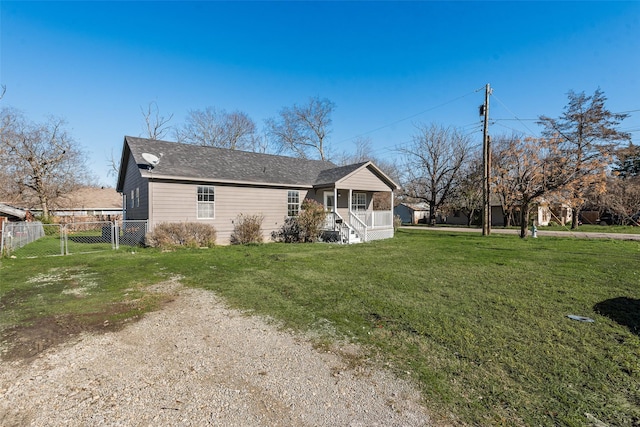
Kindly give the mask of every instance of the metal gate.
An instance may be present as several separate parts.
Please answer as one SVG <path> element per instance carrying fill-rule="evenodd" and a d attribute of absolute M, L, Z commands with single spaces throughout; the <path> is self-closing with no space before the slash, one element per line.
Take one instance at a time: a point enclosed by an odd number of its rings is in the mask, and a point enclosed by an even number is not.
<path fill-rule="evenodd" d="M 120 246 L 143 246 L 147 230 L 147 221 L 95 221 L 64 224 L 44 224 L 40 222 L 3 222 L 0 237 L 0 255 L 21 258 L 47 256 L 57 256 L 119 249 Z"/>

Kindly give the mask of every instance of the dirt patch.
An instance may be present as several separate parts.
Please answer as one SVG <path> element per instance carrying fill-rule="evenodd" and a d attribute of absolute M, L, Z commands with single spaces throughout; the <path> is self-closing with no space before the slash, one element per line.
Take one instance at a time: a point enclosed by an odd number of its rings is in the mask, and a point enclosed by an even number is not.
<path fill-rule="evenodd" d="M 140 319 L 142 311 L 137 303 L 133 302 L 110 304 L 105 310 L 100 312 L 81 314 L 69 314 L 35 318 L 18 325 L 7 328 L 0 333 L 0 360 L 10 361 L 15 360 L 24 360 L 28 362 L 45 350 L 66 342 L 84 332 L 96 334 L 119 331 L 125 326 Z M 168 296 L 161 297 L 160 308 L 171 301 L 172 297 Z"/>
<path fill-rule="evenodd" d="M 29 361 L 47 349 L 68 341 L 81 333 L 98 334 L 119 331 L 126 325 L 140 319 L 145 312 L 160 309 L 174 298 L 179 287 L 178 277 L 141 289 L 126 289 L 123 297 L 124 301 L 114 303 L 104 302 L 93 302 L 90 309 L 96 310 L 89 313 L 71 313 L 56 315 L 35 315 L 40 309 L 33 309 L 50 297 L 54 301 L 61 295 L 68 300 L 82 300 L 90 295 L 97 286 L 94 273 L 88 273 L 81 268 L 65 270 L 54 268 L 45 273 L 35 275 L 27 281 L 30 287 L 13 289 L 3 295 L 0 301 L 0 309 L 4 313 L 3 320 L 4 325 L 0 333 L 0 361 L 24 360 Z M 16 313 L 23 306 L 30 309 L 33 317 L 23 319 Z M 138 298 L 132 300 L 134 293 Z"/>
<path fill-rule="evenodd" d="M 103 312 L 78 315 L 64 315 L 39 318 L 26 322 L 28 326 L 13 326 L 3 331 L 1 337 L 3 349 L 2 360 L 30 359 L 47 349 L 67 341 L 81 332 L 99 333 L 119 330 L 125 324 L 137 318 L 137 316 L 125 319 L 119 322 L 108 321 L 111 317 L 127 312 L 130 308 L 114 305 L 111 310 Z"/>

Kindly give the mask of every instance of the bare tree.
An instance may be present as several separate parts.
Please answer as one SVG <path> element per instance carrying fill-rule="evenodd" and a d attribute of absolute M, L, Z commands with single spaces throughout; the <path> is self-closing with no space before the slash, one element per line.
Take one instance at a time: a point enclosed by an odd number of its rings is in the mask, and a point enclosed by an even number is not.
<path fill-rule="evenodd" d="M 164 138 L 171 128 L 168 124 L 173 117 L 173 113 L 167 117 L 160 115 L 159 108 L 156 102 L 152 101 L 147 106 L 146 110 L 141 106 L 141 112 L 144 118 L 145 132 L 145 136 L 149 139 L 156 140 L 160 140 Z"/>
<path fill-rule="evenodd" d="M 514 224 L 516 210 L 520 206 L 518 189 L 519 181 L 513 172 L 518 170 L 520 160 L 518 157 L 521 151 L 519 147 L 523 137 L 515 134 L 510 136 L 498 135 L 492 139 L 493 150 L 491 163 L 492 167 L 491 175 L 492 173 L 493 192 L 500 201 L 504 217 L 504 226 L 508 227 Z"/>
<path fill-rule="evenodd" d="M 407 196 L 411 198 L 423 201 L 429 204 L 430 221 L 434 221 L 437 210 L 443 206 L 449 200 L 462 177 L 461 173 L 463 166 L 469 159 L 471 152 L 470 144 L 467 137 L 453 128 L 446 128 L 435 124 L 427 125 L 416 125 L 418 133 L 413 136 L 412 144 L 407 148 L 398 149 L 404 158 L 404 189 Z"/>
<path fill-rule="evenodd" d="M 302 158 L 318 158 L 322 160 L 328 160 L 327 143 L 326 139 L 331 130 L 330 127 L 332 122 L 331 115 L 335 108 L 335 104 L 327 98 L 320 98 L 316 96 L 309 99 L 308 104 L 300 105 L 295 104 L 290 108 L 286 107 L 281 110 L 278 117 L 269 119 L 266 122 L 268 133 L 280 153 L 291 153 Z"/>
<path fill-rule="evenodd" d="M 173 113 L 168 116 L 169 117 L 161 115 L 158 105 L 154 100 L 148 103 L 146 108 L 140 106 L 141 113 L 143 117 L 143 130 L 144 137 L 153 140 L 160 140 L 164 138 L 172 128 L 172 126 L 168 124 L 173 118 Z M 110 176 L 117 176 L 120 168 L 120 160 L 114 154 L 112 150 L 106 159 L 109 167 L 108 174 Z"/>
<path fill-rule="evenodd" d="M 180 142 L 198 145 L 249 151 L 261 151 L 261 143 L 255 123 L 246 113 L 239 111 L 229 113 L 224 110 L 217 110 L 213 107 L 208 107 L 204 110 L 193 110 L 189 111 L 184 125 L 175 131 L 176 139 Z"/>
<path fill-rule="evenodd" d="M 637 215 L 640 211 L 640 176 L 629 176 L 625 177 L 617 176 L 607 178 L 607 191 L 601 197 L 601 203 L 609 211 L 617 216 L 623 224 L 640 225 L 640 219 Z"/>
<path fill-rule="evenodd" d="M 482 181 L 483 177 L 483 171 L 482 160 L 479 152 L 472 152 L 470 156 L 469 161 L 465 163 L 461 169 L 461 177 L 449 202 L 446 204 L 449 210 L 462 212 L 467 218 L 467 226 L 471 225 L 476 214 L 482 211 L 483 203 Z"/>
<path fill-rule="evenodd" d="M 69 192 L 89 181 L 89 174 L 86 169 L 84 154 L 65 129 L 65 121 L 59 118 L 51 117 L 44 123 L 33 123 L 27 120 L 22 113 L 12 109 L 3 109 L 0 113 L 2 124 L 0 139 L 0 163 L 4 171 L 10 178 L 8 183 L 13 191 L 26 198 L 35 195 L 45 217 L 49 216 L 52 202 L 61 195 Z"/>
<path fill-rule="evenodd" d="M 355 148 L 353 152 L 343 152 L 335 156 L 332 160 L 335 163 L 342 166 L 357 163 L 369 161 L 373 162 L 378 168 L 388 176 L 395 181 L 399 181 L 400 173 L 398 164 L 395 161 L 377 156 L 374 152 L 371 139 L 367 137 L 358 137 L 353 140 Z"/>
<path fill-rule="evenodd" d="M 400 172 L 398 164 L 394 160 L 384 159 L 374 154 L 371 139 L 367 137 L 356 137 L 353 142 L 355 149 L 353 152 L 344 152 L 336 156 L 337 157 L 331 160 L 339 165 L 346 165 L 370 161 L 390 178 L 396 182 L 399 182 Z M 392 210 L 391 201 L 388 192 L 375 192 L 373 195 L 373 210 Z"/>
<path fill-rule="evenodd" d="M 629 115 L 613 113 L 605 108 L 606 97 L 601 90 L 597 89 L 592 96 L 587 96 L 584 92 L 576 93 L 571 90 L 568 94 L 568 103 L 562 115 L 557 119 L 541 116 L 538 123 L 544 126 L 543 135 L 556 141 L 566 159 L 565 166 L 572 175 L 571 179 L 567 180 L 566 189 L 573 206 L 572 228 L 577 228 L 579 212 L 585 201 L 585 193 L 596 184 L 604 188 L 606 177 L 605 170 L 612 160 L 615 147 L 620 142 L 630 140 L 630 134 L 617 130 L 617 126 Z"/>

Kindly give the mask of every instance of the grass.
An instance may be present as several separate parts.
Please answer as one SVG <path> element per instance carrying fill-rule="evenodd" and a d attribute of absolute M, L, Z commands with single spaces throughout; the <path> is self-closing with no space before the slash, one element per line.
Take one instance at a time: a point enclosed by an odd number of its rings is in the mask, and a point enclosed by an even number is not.
<path fill-rule="evenodd" d="M 127 288 L 144 294 L 144 286 L 179 273 L 184 284 L 214 290 L 235 307 L 274 317 L 291 329 L 324 333 L 326 339 L 345 339 L 359 343 L 401 376 L 409 376 L 421 387 L 428 407 L 441 419 L 473 425 L 546 425 L 585 426 L 594 418 L 610 425 L 629 426 L 640 424 L 640 242 L 551 238 L 522 240 L 514 236 L 494 235 L 486 237 L 461 233 L 412 229 L 400 231 L 395 239 L 354 246 L 274 244 L 217 248 L 209 250 L 184 250 L 168 253 L 146 250 L 133 254 L 124 251 L 68 257 L 3 260 L 0 272 L 0 293 L 5 307 L 0 314 L 2 326 L 45 313 L 80 309 L 62 296 L 61 287 L 44 295 L 46 307 L 35 304 L 36 296 L 6 304 L 3 299 L 15 289 L 31 290 L 33 277 L 53 271 L 83 272 L 97 281 L 95 302 L 88 303 L 90 296 L 75 297 L 86 311 L 92 304 L 112 303 L 125 296 Z M 594 318 L 594 323 L 577 322 L 567 318 L 568 313 Z"/>
<path fill-rule="evenodd" d="M 616 225 L 606 226 L 590 224 L 585 224 L 581 225 L 575 230 L 571 230 L 571 224 L 564 226 L 557 224 L 551 224 L 547 226 L 539 226 L 537 230 L 548 231 L 562 231 L 588 233 L 604 233 L 627 234 L 640 234 L 640 227 L 627 225 Z M 467 226 L 466 225 L 444 224 L 438 224 L 435 228 L 468 228 Z M 493 225 L 491 229 L 508 229 L 519 230 L 520 226 L 514 226 L 506 227 Z M 404 225 L 419 228 L 429 228 L 430 226 L 425 224 L 409 225 Z M 477 225 L 472 225 L 469 228 L 474 228 L 481 229 L 481 226 Z M 530 231 L 531 226 L 527 227 Z"/>

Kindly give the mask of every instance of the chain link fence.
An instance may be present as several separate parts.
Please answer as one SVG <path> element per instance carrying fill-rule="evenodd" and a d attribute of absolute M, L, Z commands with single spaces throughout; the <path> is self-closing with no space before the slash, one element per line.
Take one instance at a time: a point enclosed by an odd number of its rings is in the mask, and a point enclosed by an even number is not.
<path fill-rule="evenodd" d="M 148 222 L 145 220 L 124 220 L 115 222 L 115 229 L 114 233 L 116 248 L 123 246 L 128 246 L 132 247 L 144 245 L 146 236 L 148 229 Z"/>
<path fill-rule="evenodd" d="M 120 245 L 133 247 L 144 245 L 147 228 L 147 221 L 96 221 L 92 222 L 80 222 L 65 224 L 44 224 L 40 222 L 3 222 L 0 237 L 0 256 L 21 257 L 19 258 L 76 254 L 119 249 Z"/>

